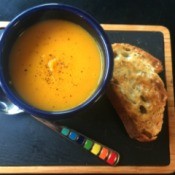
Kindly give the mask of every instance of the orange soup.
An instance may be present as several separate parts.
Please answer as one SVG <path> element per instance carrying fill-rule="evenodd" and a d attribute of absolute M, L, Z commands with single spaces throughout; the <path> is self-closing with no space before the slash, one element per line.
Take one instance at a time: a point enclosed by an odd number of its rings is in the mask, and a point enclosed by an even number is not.
<path fill-rule="evenodd" d="M 82 104 L 85 100 L 89 98 L 96 89 L 100 81 L 103 64 L 102 63 L 102 56 L 98 45 L 89 33 L 80 26 L 71 22 L 62 20 L 47 20 L 34 25 L 23 32 L 19 37 L 15 43 L 10 54 L 10 74 L 12 83 L 18 94 L 29 104 L 42 110 L 51 111 L 58 111 L 70 109 Z"/>

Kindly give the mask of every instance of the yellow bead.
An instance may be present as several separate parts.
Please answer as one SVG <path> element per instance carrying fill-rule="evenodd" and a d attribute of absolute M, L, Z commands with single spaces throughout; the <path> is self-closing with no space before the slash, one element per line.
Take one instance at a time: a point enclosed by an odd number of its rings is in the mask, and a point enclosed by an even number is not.
<path fill-rule="evenodd" d="M 100 152 L 101 148 L 101 145 L 100 145 L 96 143 L 95 142 L 91 150 L 91 152 L 95 155 L 96 155 Z"/>

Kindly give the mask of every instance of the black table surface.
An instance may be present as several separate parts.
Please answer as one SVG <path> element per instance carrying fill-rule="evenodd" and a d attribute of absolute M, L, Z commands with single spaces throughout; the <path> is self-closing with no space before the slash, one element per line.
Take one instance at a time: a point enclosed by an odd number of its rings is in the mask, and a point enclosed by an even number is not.
<path fill-rule="evenodd" d="M 14 18 L 17 14 L 30 7 L 35 5 L 50 2 L 56 2 L 68 4 L 73 5 L 82 9 L 86 11 L 96 18 L 99 23 L 118 24 L 125 24 L 148 25 L 161 25 L 166 27 L 169 29 L 171 37 L 172 53 L 173 63 L 173 67 L 175 67 L 175 61 L 174 57 L 175 51 L 174 43 L 175 39 L 175 0 L 132 0 L 134 1 L 126 0 L 73 0 L 75 1 L 67 0 L 39 0 L 35 1 L 25 0 L 11 0 L 13 1 L 5 0 L 0 0 L 0 21 L 9 21 Z M 45 151 L 48 153 L 45 149 L 45 145 L 48 143 L 54 147 L 58 145 L 59 141 L 67 143 L 67 140 L 62 141 L 50 129 L 46 129 L 44 126 L 39 124 L 33 119 L 27 115 L 21 116 L 13 116 L 15 117 L 0 116 L 0 138 L 1 138 L 8 143 L 12 143 L 15 145 L 10 145 L 10 153 L 7 154 L 12 156 L 15 151 L 16 155 L 11 157 L 4 157 L 6 149 L 5 143 L 0 142 L 4 146 L 0 145 L 0 155 L 3 153 L 3 158 L 0 156 L 0 159 L 1 165 L 16 165 L 25 163 L 29 165 L 35 163 L 33 164 L 41 163 L 37 160 L 43 159 L 47 161 L 45 161 L 46 166 L 48 160 L 55 160 L 57 155 L 52 154 L 52 150 L 49 150 L 51 154 L 47 154 L 46 158 L 40 157 Z M 89 154 L 82 152 L 76 148 L 71 155 L 71 160 L 66 160 L 68 164 L 72 165 L 72 159 L 76 165 L 80 161 L 76 159 L 78 151 L 81 154 Z M 37 157 L 26 157 L 26 153 L 27 151 L 32 151 L 31 154 L 33 156 L 33 151 L 37 153 Z M 98 162 L 93 156 L 86 160 L 81 160 L 85 162 L 89 162 L 93 159 Z M 14 122 L 14 127 L 8 128 L 8 122 Z M 63 149 L 67 150 L 72 149 L 71 144 L 67 144 L 68 146 Z M 22 142 L 16 143 L 15 140 L 24 140 Z M 48 137 L 43 138 L 45 132 Z M 53 162 L 50 164 L 57 164 L 58 162 Z M 27 144 L 30 140 L 32 144 Z M 37 128 L 40 131 L 37 134 Z M 61 161 L 62 157 L 57 159 Z M 26 138 L 29 141 L 24 141 Z M 21 118 L 19 123 L 19 117 Z M 63 153 L 66 154 L 66 151 Z M 29 156 L 29 152 L 27 154 Z M 63 157 L 66 155 L 62 155 Z"/>
<path fill-rule="evenodd" d="M 175 49 L 174 45 L 175 39 L 175 1 L 173 0 L 131 0 L 133 1 L 127 0 L 73 0 L 75 1 L 69 0 L 38 0 L 34 1 L 26 0 L 10 0 L 12 1 L 4 0 L 0 0 L 0 21 L 5 21 L 3 20 L 9 21 L 14 18 L 17 14 L 30 7 L 38 4 L 55 2 L 58 3 L 63 3 L 73 5 L 80 8 L 84 10 L 96 18 L 99 23 L 118 24 L 125 24 L 148 25 L 161 25 L 166 27 L 169 29 L 171 37 L 172 49 L 173 67 L 174 69 L 175 65 L 175 58 L 174 60 Z M 175 76 L 175 70 L 173 69 L 173 76 Z"/>

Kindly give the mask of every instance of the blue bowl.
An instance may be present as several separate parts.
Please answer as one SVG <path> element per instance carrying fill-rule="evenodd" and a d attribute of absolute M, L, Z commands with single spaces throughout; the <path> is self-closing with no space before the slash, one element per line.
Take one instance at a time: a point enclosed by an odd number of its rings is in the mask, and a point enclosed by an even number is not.
<path fill-rule="evenodd" d="M 106 85 L 107 85 L 112 75 L 113 67 L 113 55 L 111 45 L 104 31 L 97 21 L 91 16 L 85 12 L 75 7 L 62 4 L 53 3 L 49 4 L 45 4 L 33 7 L 23 12 L 13 19 L 6 28 L 3 33 L 1 37 L 0 44 L 0 78 L 1 86 L 4 92 L 9 99 L 16 105 L 20 108 L 29 113 L 36 116 L 47 118 L 56 118 L 58 119 L 73 116 L 71 115 L 75 113 L 84 109 L 98 100 L 100 96 L 104 94 Z M 104 68 L 101 80 L 97 89 L 90 98 L 80 105 L 72 109 L 63 111 L 53 111 L 55 112 L 41 110 L 28 104 L 16 93 L 14 89 L 10 83 L 10 77 L 8 69 L 9 65 L 9 54 L 12 47 L 15 41 L 24 30 L 34 24 L 40 21 L 46 20 L 49 19 L 62 19 L 66 20 L 71 21 L 78 24 L 88 31 L 95 39 L 98 43 L 104 56 Z"/>

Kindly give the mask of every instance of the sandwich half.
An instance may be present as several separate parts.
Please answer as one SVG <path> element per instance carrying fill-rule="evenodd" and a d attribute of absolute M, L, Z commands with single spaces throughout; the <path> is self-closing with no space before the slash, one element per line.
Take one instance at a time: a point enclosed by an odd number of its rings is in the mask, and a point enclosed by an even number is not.
<path fill-rule="evenodd" d="M 155 140 L 162 128 L 164 112 L 167 98 L 167 93 L 163 82 L 158 74 L 163 70 L 163 66 L 159 60 L 147 52 L 135 46 L 129 44 L 121 43 L 114 43 L 112 45 L 114 56 L 114 69 L 112 78 L 107 89 L 107 94 L 111 102 L 117 113 L 121 119 L 128 134 L 130 138 L 135 139 L 141 142 L 147 142 Z"/>

